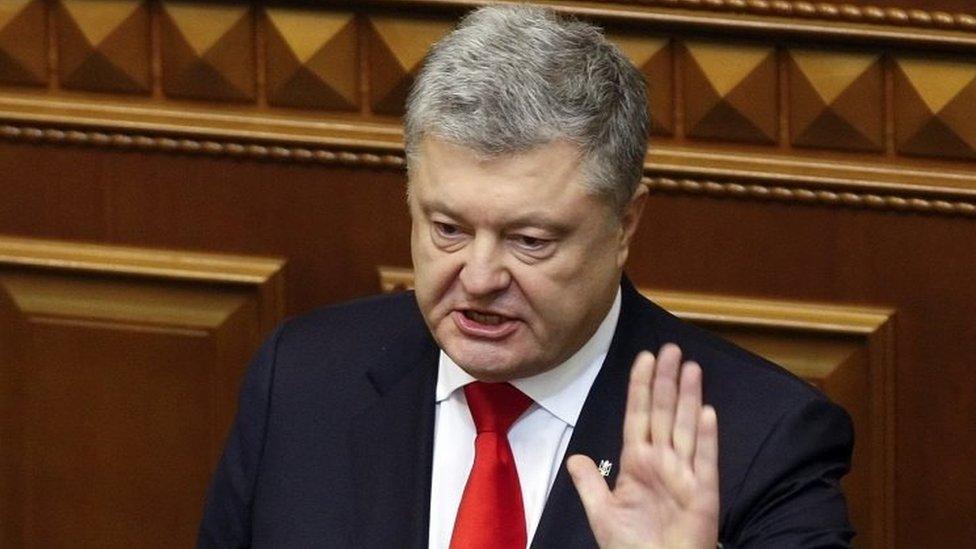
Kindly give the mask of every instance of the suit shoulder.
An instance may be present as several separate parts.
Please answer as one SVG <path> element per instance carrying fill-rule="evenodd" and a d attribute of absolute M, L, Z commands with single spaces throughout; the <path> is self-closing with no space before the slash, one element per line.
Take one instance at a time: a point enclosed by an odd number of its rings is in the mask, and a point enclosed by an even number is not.
<path fill-rule="evenodd" d="M 279 327 L 275 355 L 279 364 L 291 364 L 302 369 L 309 367 L 331 369 L 339 367 L 348 371 L 370 368 L 371 363 L 397 352 L 407 352 L 426 345 L 432 340 L 411 291 L 397 294 L 368 297 L 324 307 L 287 320 Z"/>
<path fill-rule="evenodd" d="M 394 377 L 423 363 L 430 351 L 436 347 L 411 292 L 365 298 L 324 307 L 285 321 L 269 344 L 266 361 L 273 365 L 273 396 L 277 396 L 277 410 L 292 410 L 297 416 L 308 410 L 327 407 L 333 412 L 341 408 L 353 409 L 372 392 L 369 375 L 383 371 Z"/>
<path fill-rule="evenodd" d="M 401 331 L 406 326 L 423 321 L 412 292 L 401 293 L 371 296 L 322 307 L 301 315 L 286 320 L 281 329 L 285 338 L 319 338 L 326 336 L 331 340 L 350 338 L 354 340 L 389 336 L 391 332 Z"/>

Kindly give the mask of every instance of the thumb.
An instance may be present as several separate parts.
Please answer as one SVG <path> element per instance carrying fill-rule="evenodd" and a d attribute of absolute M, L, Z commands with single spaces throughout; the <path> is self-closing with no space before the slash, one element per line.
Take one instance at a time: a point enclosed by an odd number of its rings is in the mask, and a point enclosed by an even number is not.
<path fill-rule="evenodd" d="M 567 461 L 567 468 L 585 509 L 587 516 L 592 524 L 595 517 L 599 510 L 603 508 L 603 503 L 610 494 L 609 488 L 604 478 L 599 472 L 593 460 L 586 456 L 577 454 L 569 457 Z"/>

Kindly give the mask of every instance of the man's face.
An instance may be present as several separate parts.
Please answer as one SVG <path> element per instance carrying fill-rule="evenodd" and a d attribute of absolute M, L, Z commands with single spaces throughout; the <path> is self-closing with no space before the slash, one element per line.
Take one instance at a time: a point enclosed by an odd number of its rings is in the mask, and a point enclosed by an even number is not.
<path fill-rule="evenodd" d="M 411 238 L 417 300 L 424 317 L 438 344 L 456 363 L 476 378 L 492 381 L 508 380 L 533 375 L 557 366 L 575 353 L 592 335 L 612 304 L 630 239 L 640 214 L 644 195 L 639 191 L 622 217 L 603 199 L 588 192 L 583 186 L 577 147 L 567 142 L 554 142 L 525 153 L 486 159 L 467 149 L 430 137 L 422 143 L 417 165 L 412 167 L 409 204 L 413 222 Z"/>

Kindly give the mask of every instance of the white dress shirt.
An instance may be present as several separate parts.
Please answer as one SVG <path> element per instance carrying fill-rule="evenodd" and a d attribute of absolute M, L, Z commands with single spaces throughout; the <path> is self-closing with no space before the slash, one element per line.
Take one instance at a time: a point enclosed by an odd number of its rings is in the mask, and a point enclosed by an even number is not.
<path fill-rule="evenodd" d="M 548 494 L 564 460 L 564 455 L 585 400 L 606 356 L 619 316 L 621 298 L 619 289 L 610 310 L 588 342 L 563 364 L 534 376 L 515 380 L 510 383 L 535 401 L 513 425 L 508 434 L 521 485 L 528 544 L 532 540 L 540 519 Z M 457 512 L 474 459 L 475 426 L 466 402 L 463 386 L 475 380 L 441 350 L 439 361 L 436 391 L 436 410 L 429 527 L 429 548 L 436 549 L 449 547 Z"/>

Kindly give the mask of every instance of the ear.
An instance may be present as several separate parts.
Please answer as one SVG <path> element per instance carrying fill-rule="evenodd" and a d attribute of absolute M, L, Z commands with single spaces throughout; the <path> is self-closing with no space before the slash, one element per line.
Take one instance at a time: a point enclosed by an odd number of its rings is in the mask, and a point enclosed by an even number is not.
<path fill-rule="evenodd" d="M 644 184 L 639 184 L 626 207 L 621 218 L 621 225 L 620 242 L 618 250 L 617 266 L 622 269 L 628 257 L 630 244 L 639 224 L 647 198 L 648 190 Z"/>

